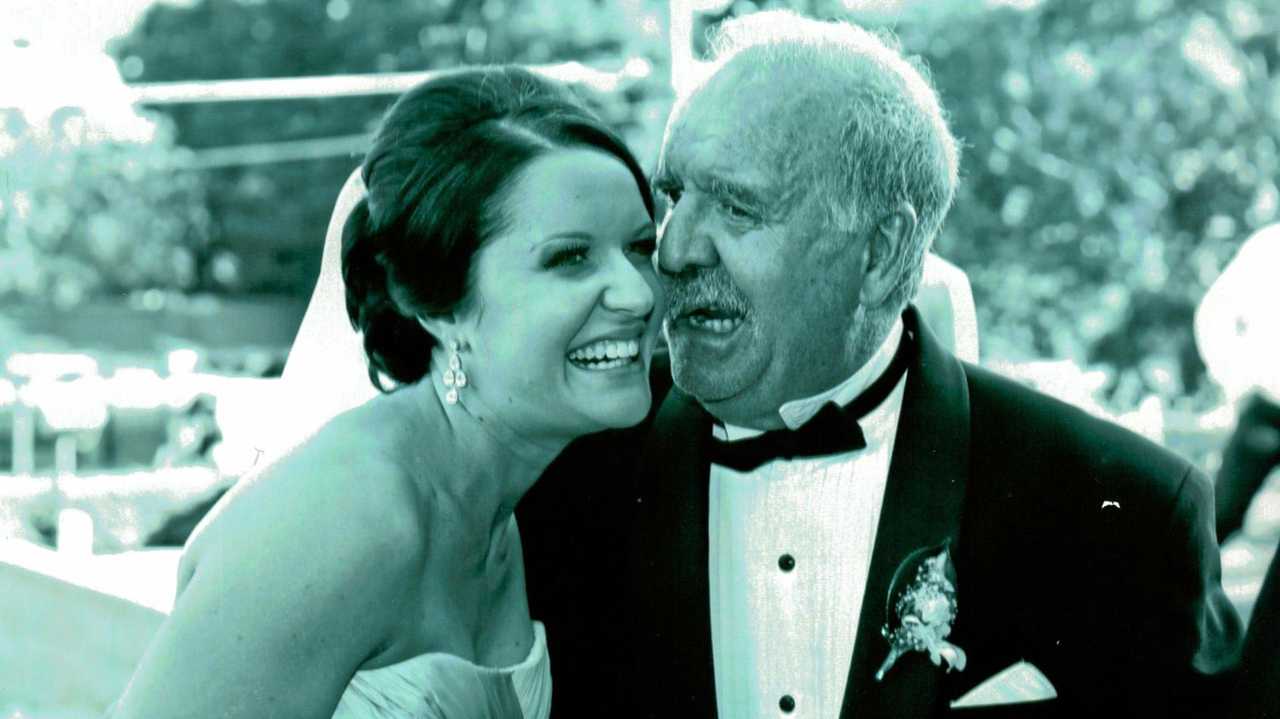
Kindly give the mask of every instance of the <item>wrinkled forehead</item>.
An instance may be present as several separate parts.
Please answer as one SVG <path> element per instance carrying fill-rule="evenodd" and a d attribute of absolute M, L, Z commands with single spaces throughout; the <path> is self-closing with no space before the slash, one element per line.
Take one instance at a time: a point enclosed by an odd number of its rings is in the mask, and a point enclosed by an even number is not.
<path fill-rule="evenodd" d="M 669 121 L 660 156 L 660 165 L 664 170 L 683 173 L 729 164 L 746 172 L 765 175 L 776 181 L 786 180 L 798 157 L 798 152 L 824 133 L 824 113 L 803 85 L 803 77 L 787 68 L 760 68 L 738 57 L 718 71 L 676 106 Z"/>

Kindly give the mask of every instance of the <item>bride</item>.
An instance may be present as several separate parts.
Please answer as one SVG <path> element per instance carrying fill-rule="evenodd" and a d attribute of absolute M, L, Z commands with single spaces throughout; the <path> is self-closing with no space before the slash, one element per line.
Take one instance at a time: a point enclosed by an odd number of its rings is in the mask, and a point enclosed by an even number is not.
<path fill-rule="evenodd" d="M 649 363 L 659 328 L 661 297 L 650 259 L 654 249 L 653 204 L 643 172 L 618 138 L 558 85 L 517 67 L 467 69 L 425 82 L 400 98 L 385 118 L 360 171 L 367 193 L 357 201 L 343 228 L 341 261 L 347 314 L 361 333 L 371 381 L 381 394 L 322 425 L 310 438 L 233 489 L 198 526 L 181 560 L 178 599 L 114 709 L 113 717 L 247 717 L 546 718 L 550 713 L 551 673 L 545 627 L 530 615 L 520 534 L 512 509 L 555 458 L 576 437 L 639 423 L 650 409 Z"/>

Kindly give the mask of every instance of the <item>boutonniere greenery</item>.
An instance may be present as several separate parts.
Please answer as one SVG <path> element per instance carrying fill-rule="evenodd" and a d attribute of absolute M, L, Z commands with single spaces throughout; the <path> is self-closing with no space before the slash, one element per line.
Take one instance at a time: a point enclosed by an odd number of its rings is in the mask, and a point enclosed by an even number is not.
<path fill-rule="evenodd" d="M 881 632 L 890 644 L 889 654 L 875 675 L 876 681 L 881 681 L 898 660 L 909 652 L 925 652 L 936 667 L 945 663 L 947 671 L 962 671 L 966 664 L 966 653 L 959 647 L 947 641 L 957 615 L 957 604 L 954 567 L 951 563 L 948 546 L 922 549 L 912 553 L 899 567 L 890 586 L 886 622 Z"/>

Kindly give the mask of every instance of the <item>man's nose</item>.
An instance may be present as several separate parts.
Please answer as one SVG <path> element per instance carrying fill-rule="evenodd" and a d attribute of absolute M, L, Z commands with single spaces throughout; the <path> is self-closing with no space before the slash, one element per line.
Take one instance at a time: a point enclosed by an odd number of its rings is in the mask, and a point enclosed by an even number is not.
<path fill-rule="evenodd" d="M 695 269 L 712 267 L 718 263 L 719 258 L 706 222 L 695 198 L 686 196 L 670 211 L 659 238 L 658 255 L 658 268 L 663 274 L 678 275 Z"/>

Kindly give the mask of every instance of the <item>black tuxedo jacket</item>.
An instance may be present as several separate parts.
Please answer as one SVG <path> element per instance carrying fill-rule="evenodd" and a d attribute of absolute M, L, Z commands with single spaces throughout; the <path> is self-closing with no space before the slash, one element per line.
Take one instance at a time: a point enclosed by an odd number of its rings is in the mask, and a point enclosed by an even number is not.
<path fill-rule="evenodd" d="M 1280 719 L 1280 552 L 1273 559 L 1253 609 L 1242 655 L 1241 670 L 1231 696 L 1231 711 L 1223 714 L 1231 719 Z"/>
<path fill-rule="evenodd" d="M 638 427 L 586 436 L 569 445 L 521 501 L 516 510 L 525 561 L 527 593 L 531 616 L 545 624 L 553 678 L 552 718 L 627 716 L 615 706 L 624 694 L 627 678 L 620 669 L 630 664 L 627 568 L 629 539 L 638 500 L 635 470 L 648 428 L 671 384 L 670 368 L 665 355 L 657 355 L 651 364 L 651 387 L 655 403 L 648 419 Z"/>
<path fill-rule="evenodd" d="M 1273 558 L 1253 608 L 1243 649 L 1238 681 L 1232 693 L 1232 711 L 1225 715 L 1235 719 L 1280 719 L 1280 551 Z M 1280 406 L 1256 394 L 1246 404 L 1225 450 L 1216 485 L 1218 534 L 1222 538 L 1240 527 L 1246 510 L 1271 470 L 1280 465 L 1280 449 L 1264 449 L 1249 440 L 1249 435 L 1261 428 L 1280 427 Z"/>
<path fill-rule="evenodd" d="M 977 367 L 963 364 L 941 349 L 911 308 L 903 316 L 914 347 L 841 716 L 845 719 L 957 716 L 1214 716 L 1239 652 L 1240 623 L 1221 588 L 1211 483 L 1187 462 L 1123 429 Z M 630 690 L 616 714 L 655 717 L 716 717 L 708 587 L 708 441 L 712 419 L 692 398 L 673 389 L 658 412 L 641 460 L 632 555 L 626 645 L 632 660 L 623 674 Z M 949 543 L 957 575 L 958 616 L 950 640 L 968 653 L 968 668 L 948 674 L 917 652 L 900 659 L 881 684 L 872 679 L 889 648 L 880 632 L 887 619 L 889 585 L 896 568 L 915 550 Z M 978 709 L 950 709 L 950 702 L 1019 659 L 1033 663 L 1054 684 L 1058 698 L 1040 703 Z"/>

